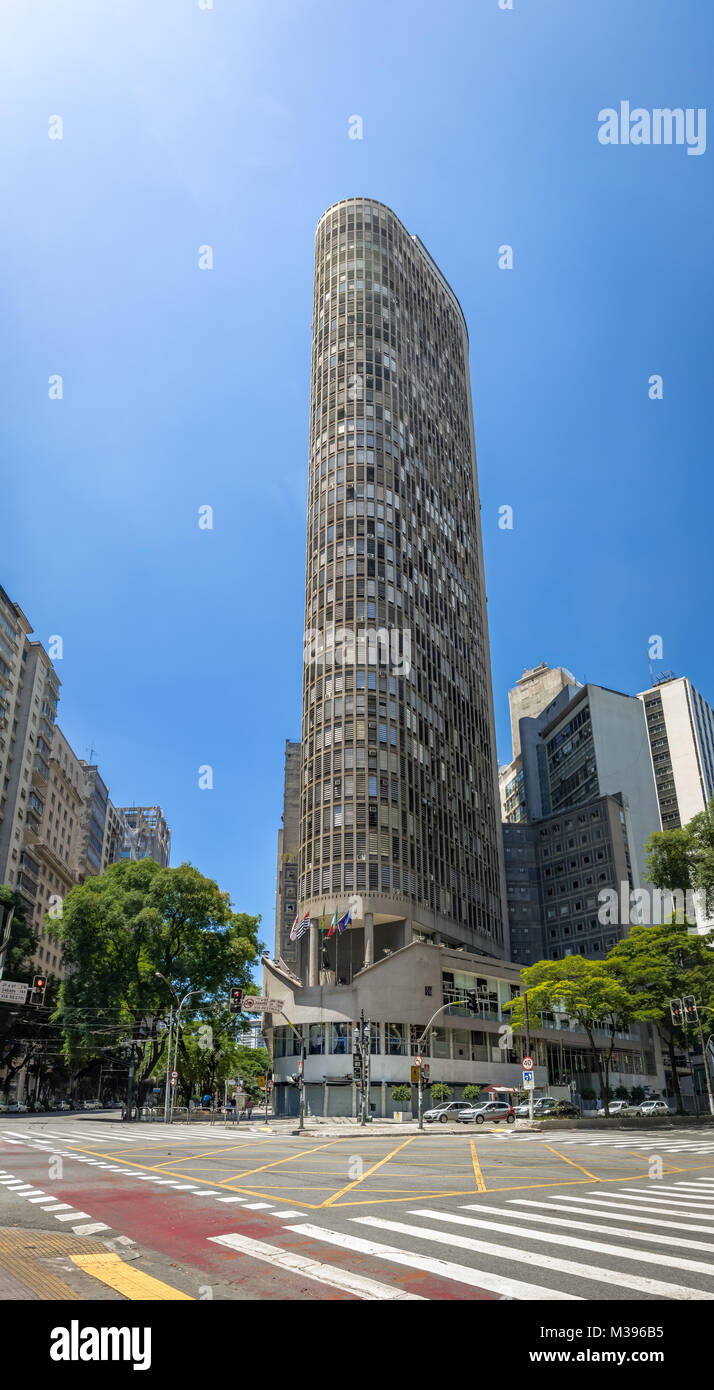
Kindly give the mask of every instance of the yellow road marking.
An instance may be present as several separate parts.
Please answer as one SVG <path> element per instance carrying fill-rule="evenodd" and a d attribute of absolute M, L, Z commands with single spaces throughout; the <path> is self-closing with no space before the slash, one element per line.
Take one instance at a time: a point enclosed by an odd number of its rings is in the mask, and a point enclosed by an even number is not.
<path fill-rule="evenodd" d="M 544 1146 L 550 1150 L 553 1154 L 572 1166 L 576 1167 L 580 1171 L 584 1173 L 588 1177 L 598 1182 L 603 1180 L 590 1172 L 583 1166 L 568 1158 L 560 1153 L 554 1148 L 549 1143 Z"/>
<path fill-rule="evenodd" d="M 118 1255 L 111 1253 L 99 1253 L 88 1255 L 71 1255 L 72 1261 L 85 1272 L 131 1300 L 142 1301 L 194 1301 L 191 1296 L 121 1260 Z"/>
<path fill-rule="evenodd" d="M 485 1183 L 483 1177 L 474 1141 L 472 1138 L 470 1144 L 474 1173 L 478 1192 L 486 1191 Z"/>
<path fill-rule="evenodd" d="M 367 1178 L 389 1161 L 400 1151 L 413 1141 L 416 1136 L 412 1136 L 405 1141 L 366 1171 L 361 1177 L 348 1184 L 323 1203 L 323 1206 L 329 1206 L 335 1203 L 337 1199 L 360 1184 Z"/>
<path fill-rule="evenodd" d="M 251 1147 L 246 1143 L 241 1144 L 228 1145 L 221 1148 L 212 1150 L 182 1158 L 174 1158 L 173 1156 L 169 1159 L 153 1166 L 157 1171 L 162 1170 L 168 1162 L 182 1164 L 201 1161 L 202 1159 L 224 1153 L 228 1154 L 232 1153 L 236 1150 L 240 1151 L 247 1147 Z M 267 1141 L 258 1141 L 258 1145 L 253 1145 L 253 1147 L 258 1147 Z"/>
<path fill-rule="evenodd" d="M 331 1147 L 340 1142 L 340 1139 L 327 1141 L 321 1145 L 316 1145 L 309 1149 L 300 1151 L 294 1154 L 289 1155 L 282 1159 L 274 1161 L 252 1169 L 241 1172 L 223 1180 L 226 1183 L 243 1178 L 250 1175 L 268 1170 L 286 1163 L 292 1162 L 297 1159 L 308 1154 L 311 1154 L 327 1147 Z"/>

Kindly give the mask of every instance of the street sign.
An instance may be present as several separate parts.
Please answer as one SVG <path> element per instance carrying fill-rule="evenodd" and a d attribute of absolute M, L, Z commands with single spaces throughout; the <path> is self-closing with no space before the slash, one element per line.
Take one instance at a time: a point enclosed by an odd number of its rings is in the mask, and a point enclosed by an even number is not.
<path fill-rule="evenodd" d="M 20 1004 L 25 1004 L 29 985 L 5 980 L 0 980 L 0 1002 L 4 1002 Z"/>
<path fill-rule="evenodd" d="M 529 1071 L 533 1070 L 534 1063 L 532 1058 L 528 1056 L 522 1058 L 522 1066 L 524 1071 Z"/>
<path fill-rule="evenodd" d="M 418 1086 L 419 1076 L 419 1065 L 415 1065 L 411 1067 L 411 1083 Z"/>
<path fill-rule="evenodd" d="M 534 1089 L 534 1074 L 533 1070 L 523 1070 L 523 1089 L 530 1090 Z"/>
<path fill-rule="evenodd" d="M 421 1067 L 422 1063 L 422 1059 L 423 1060 L 421 1055 L 417 1055 L 415 1058 L 415 1064 L 417 1067 Z"/>
<path fill-rule="evenodd" d="M 272 1012 L 281 1013 L 283 1008 L 284 1000 L 257 996 L 244 996 L 243 1003 L 243 1011 L 251 1013 Z"/>
<path fill-rule="evenodd" d="M 174 1081 L 178 1079 L 178 1074 L 175 1070 L 171 1072 L 171 1077 L 172 1081 Z"/>

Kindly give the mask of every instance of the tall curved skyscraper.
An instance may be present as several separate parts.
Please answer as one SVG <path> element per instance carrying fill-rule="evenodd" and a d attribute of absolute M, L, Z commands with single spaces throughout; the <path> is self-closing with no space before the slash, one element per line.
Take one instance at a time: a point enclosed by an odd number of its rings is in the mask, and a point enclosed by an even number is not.
<path fill-rule="evenodd" d="M 278 951 L 306 983 L 348 983 L 358 970 L 419 937 L 496 956 L 507 955 L 507 931 L 487 619 L 466 326 L 458 300 L 423 245 L 387 206 L 365 197 L 339 201 L 322 215 L 316 231 L 311 384 L 303 696 L 299 799 L 293 797 L 296 900 L 281 907 L 288 930 L 278 928 Z M 341 918 L 350 908 L 351 922 L 328 937 L 335 908 Z M 308 914 L 312 927 L 289 936 L 293 905 L 298 924 Z"/>

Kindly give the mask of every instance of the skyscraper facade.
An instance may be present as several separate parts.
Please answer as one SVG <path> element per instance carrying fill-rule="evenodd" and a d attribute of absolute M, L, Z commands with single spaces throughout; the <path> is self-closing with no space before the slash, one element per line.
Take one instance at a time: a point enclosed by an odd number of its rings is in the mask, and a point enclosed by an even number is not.
<path fill-rule="evenodd" d="M 645 709 L 648 736 L 662 827 L 665 831 L 686 825 L 694 816 L 704 810 L 714 794 L 714 711 L 687 678 L 670 676 L 661 680 L 639 695 Z"/>
<path fill-rule="evenodd" d="M 385 205 L 359 197 L 340 202 L 324 212 L 316 231 L 310 419 L 298 911 L 312 920 L 298 963 L 301 976 L 316 985 L 321 967 L 337 964 L 319 953 L 319 923 L 351 905 L 352 922 L 339 947 L 344 977 L 417 938 L 504 956 L 508 943 L 489 649 L 466 324 L 456 297 L 426 249 Z"/>

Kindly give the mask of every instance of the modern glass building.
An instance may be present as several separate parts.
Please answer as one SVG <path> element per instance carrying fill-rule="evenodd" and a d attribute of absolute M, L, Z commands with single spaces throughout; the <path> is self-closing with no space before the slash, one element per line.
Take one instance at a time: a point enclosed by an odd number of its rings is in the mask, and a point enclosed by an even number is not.
<path fill-rule="evenodd" d="M 296 917 L 312 922 L 290 964 L 306 983 L 349 983 L 355 972 L 417 938 L 503 957 L 507 952 L 507 922 L 479 503 L 465 319 L 454 293 L 418 237 L 410 234 L 389 207 L 368 198 L 342 200 L 322 214 L 316 231 L 310 416 L 303 701 Z M 351 920 L 346 932 L 326 936 L 335 909 L 341 917 L 350 908 Z"/>

